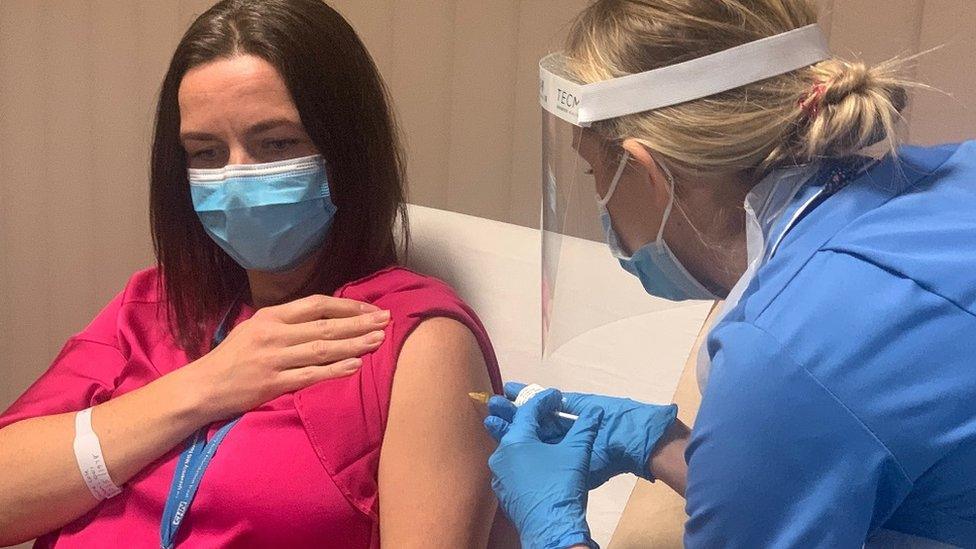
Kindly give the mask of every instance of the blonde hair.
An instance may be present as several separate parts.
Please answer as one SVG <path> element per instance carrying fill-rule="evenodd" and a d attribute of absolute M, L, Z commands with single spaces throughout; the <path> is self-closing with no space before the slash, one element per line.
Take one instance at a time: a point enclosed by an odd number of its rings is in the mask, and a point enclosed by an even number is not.
<path fill-rule="evenodd" d="M 611 141 L 635 138 L 664 157 L 678 173 L 719 172 L 745 172 L 760 176 L 780 167 L 804 164 L 820 159 L 850 156 L 883 141 L 893 153 L 896 145 L 896 126 L 907 101 L 906 88 L 910 83 L 898 77 L 899 62 L 891 61 L 875 67 L 831 57 L 817 64 L 711 96 L 668 107 L 607 120 L 593 126 Z M 578 16 L 570 32 L 567 50 L 570 71 L 584 83 L 597 82 L 686 61 L 817 22 L 815 9 L 807 0 L 597 0 Z"/>

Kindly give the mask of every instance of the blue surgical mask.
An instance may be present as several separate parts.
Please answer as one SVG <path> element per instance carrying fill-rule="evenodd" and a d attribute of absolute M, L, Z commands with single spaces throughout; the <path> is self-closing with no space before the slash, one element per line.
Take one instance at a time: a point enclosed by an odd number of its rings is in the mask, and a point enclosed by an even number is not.
<path fill-rule="evenodd" d="M 193 205 L 206 231 L 220 247 L 245 269 L 272 272 L 281 272 L 293 269 L 310 256 L 321 246 L 331 226 L 337 209 L 331 200 L 325 163 L 320 154 L 271 163 L 244 165 L 230 165 L 217 169 L 188 169 Z"/>
<path fill-rule="evenodd" d="M 662 169 L 666 174 L 670 188 L 670 198 L 655 240 L 645 245 L 631 255 L 626 254 L 621 245 L 621 240 L 615 230 L 607 206 L 620 180 L 629 159 L 629 153 L 624 153 L 615 175 L 605 196 L 597 199 L 607 244 L 624 269 L 638 278 L 648 294 L 673 301 L 679 301 L 691 299 L 712 300 L 718 298 L 689 273 L 670 249 L 663 236 L 664 229 L 674 204 L 674 180 L 667 168 L 661 164 Z"/>

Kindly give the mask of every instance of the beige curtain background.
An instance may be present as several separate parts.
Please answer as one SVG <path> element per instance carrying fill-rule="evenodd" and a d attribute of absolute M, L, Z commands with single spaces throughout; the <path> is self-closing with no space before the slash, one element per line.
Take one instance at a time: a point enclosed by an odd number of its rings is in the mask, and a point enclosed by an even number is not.
<path fill-rule="evenodd" d="M 147 217 L 148 146 L 155 96 L 173 49 L 189 22 L 211 4 L 211 0 L 0 0 L 0 408 L 4 408 L 46 368 L 66 338 L 80 329 L 121 288 L 132 271 L 152 264 Z M 588 2 L 584 0 L 332 0 L 363 37 L 390 86 L 406 139 L 412 202 L 535 227 L 539 209 L 539 108 L 537 104 L 537 59 L 557 48 L 573 15 Z M 907 115 L 909 140 L 920 144 L 972 138 L 976 119 L 976 73 L 973 60 L 976 41 L 976 2 L 969 0 L 822 0 L 823 23 L 835 52 L 873 62 L 943 46 L 920 59 L 914 77 L 945 92 L 917 94 Z"/>

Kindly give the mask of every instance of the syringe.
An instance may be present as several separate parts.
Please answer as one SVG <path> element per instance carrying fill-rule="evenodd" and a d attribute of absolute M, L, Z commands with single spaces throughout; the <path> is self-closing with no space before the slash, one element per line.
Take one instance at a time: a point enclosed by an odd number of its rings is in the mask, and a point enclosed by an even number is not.
<path fill-rule="evenodd" d="M 547 389 L 537 384 L 529 384 L 521 390 L 514 401 L 516 408 L 521 406 L 538 393 Z M 468 396 L 474 400 L 486 405 L 493 394 L 488 392 L 469 392 Z M 558 417 L 574 421 L 578 419 L 577 415 L 572 414 L 560 411 L 554 412 Z"/>

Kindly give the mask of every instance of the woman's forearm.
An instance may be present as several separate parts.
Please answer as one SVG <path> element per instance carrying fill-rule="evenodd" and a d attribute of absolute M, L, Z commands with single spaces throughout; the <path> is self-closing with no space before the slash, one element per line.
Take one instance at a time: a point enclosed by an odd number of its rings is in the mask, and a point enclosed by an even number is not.
<path fill-rule="evenodd" d="M 668 429 L 657 444 L 649 462 L 650 472 L 655 478 L 665 483 L 679 494 L 684 497 L 687 483 L 687 464 L 685 460 L 685 453 L 691 434 L 690 430 L 681 420 L 676 420 Z"/>
<path fill-rule="evenodd" d="M 61 527 L 92 509 L 98 502 L 83 481 L 73 450 L 75 412 L 23 420 L 0 430 L 0 546 L 21 542 Z M 92 427 L 98 436 L 107 468 L 112 480 L 120 486 L 200 427 L 215 419 L 207 409 L 205 395 L 193 378 L 194 369 L 189 365 L 138 389 L 95 407 L 92 413 Z"/>

